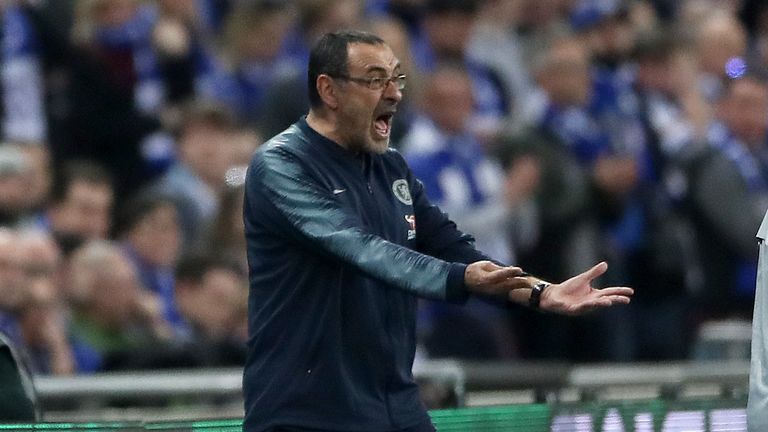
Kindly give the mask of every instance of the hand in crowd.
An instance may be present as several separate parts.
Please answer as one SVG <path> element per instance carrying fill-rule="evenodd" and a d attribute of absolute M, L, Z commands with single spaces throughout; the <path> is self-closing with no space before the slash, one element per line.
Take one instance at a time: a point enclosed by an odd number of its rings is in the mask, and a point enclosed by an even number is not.
<path fill-rule="evenodd" d="M 510 205 L 514 205 L 529 198 L 536 190 L 539 184 L 540 180 L 541 169 L 539 161 L 533 156 L 522 156 L 517 158 L 513 161 L 512 166 L 508 169 L 504 184 L 505 188 L 505 198 Z"/>

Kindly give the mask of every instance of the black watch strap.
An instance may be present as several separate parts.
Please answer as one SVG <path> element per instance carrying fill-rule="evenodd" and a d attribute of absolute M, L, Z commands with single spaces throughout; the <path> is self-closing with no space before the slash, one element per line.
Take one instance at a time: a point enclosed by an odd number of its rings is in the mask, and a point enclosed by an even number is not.
<path fill-rule="evenodd" d="M 538 309 L 540 305 L 541 295 L 545 289 L 551 285 L 550 283 L 543 281 L 538 281 L 533 287 L 529 299 L 529 306 L 534 309 Z"/>

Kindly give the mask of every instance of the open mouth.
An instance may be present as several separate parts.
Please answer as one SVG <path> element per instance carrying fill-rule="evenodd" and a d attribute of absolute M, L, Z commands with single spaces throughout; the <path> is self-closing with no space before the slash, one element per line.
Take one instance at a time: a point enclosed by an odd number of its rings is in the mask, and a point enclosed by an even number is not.
<path fill-rule="evenodd" d="M 391 126 L 394 113 L 393 112 L 389 112 L 380 115 L 375 118 L 374 124 L 374 128 L 377 133 L 384 138 L 389 137 L 391 130 Z"/>

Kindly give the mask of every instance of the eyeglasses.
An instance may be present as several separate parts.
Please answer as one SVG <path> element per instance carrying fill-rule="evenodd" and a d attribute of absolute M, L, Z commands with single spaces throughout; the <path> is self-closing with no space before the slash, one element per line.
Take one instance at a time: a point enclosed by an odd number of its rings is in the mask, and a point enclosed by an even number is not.
<path fill-rule="evenodd" d="M 343 75 L 334 76 L 335 78 L 354 82 L 363 85 L 372 90 L 377 90 L 379 91 L 385 89 L 390 82 L 394 83 L 398 90 L 404 90 L 406 86 L 406 74 L 400 74 L 389 78 L 381 77 L 360 78 Z"/>

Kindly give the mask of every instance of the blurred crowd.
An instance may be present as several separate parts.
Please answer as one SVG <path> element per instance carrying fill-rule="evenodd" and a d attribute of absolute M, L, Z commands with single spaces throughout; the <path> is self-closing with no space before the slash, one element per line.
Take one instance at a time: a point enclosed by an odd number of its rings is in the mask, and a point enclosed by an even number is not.
<path fill-rule="evenodd" d="M 0 23 L 0 330 L 19 347 L 36 373 L 69 374 L 123 369 L 241 365 L 245 353 L 247 276 L 242 220 L 242 187 L 245 168 L 258 145 L 307 113 L 307 51 L 324 32 L 345 28 L 365 29 L 383 37 L 398 55 L 408 82 L 395 122 L 392 144 L 404 154 L 431 198 L 490 255 L 548 280 L 560 281 L 603 259 L 611 266 L 599 284 L 634 286 L 634 303 L 574 320 L 518 309 L 505 311 L 478 301 L 461 308 L 424 301 L 419 312 L 420 356 L 474 359 L 557 359 L 571 361 L 628 361 L 690 358 L 697 328 L 708 320 L 751 317 L 757 257 L 755 234 L 768 203 L 768 4 L 753 0 L 3 0 Z"/>

